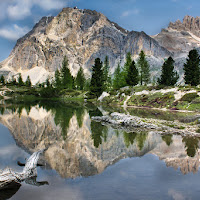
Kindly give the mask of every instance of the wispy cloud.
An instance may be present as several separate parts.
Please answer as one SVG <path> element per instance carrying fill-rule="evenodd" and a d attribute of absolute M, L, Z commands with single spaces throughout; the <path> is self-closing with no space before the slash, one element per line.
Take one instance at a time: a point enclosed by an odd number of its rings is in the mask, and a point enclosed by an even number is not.
<path fill-rule="evenodd" d="M 0 20 L 7 17 L 13 20 L 20 20 L 25 18 L 26 17 L 31 15 L 32 13 L 32 9 L 34 6 L 38 6 L 44 10 L 51 10 L 60 9 L 66 6 L 70 0 L 0 0 Z"/>
<path fill-rule="evenodd" d="M 134 10 L 130 10 L 124 11 L 121 15 L 121 17 L 127 17 L 131 15 L 137 15 L 141 12 L 140 11 L 139 9 L 132 9 Z"/>
<path fill-rule="evenodd" d="M 29 28 L 27 27 L 21 27 L 16 24 L 14 24 L 14 25 L 10 27 L 6 27 L 0 28 L 0 37 L 6 38 L 6 39 L 15 41 L 16 40 L 23 36 L 24 35 L 29 31 Z"/>
<path fill-rule="evenodd" d="M 7 11 L 8 17 L 15 20 L 24 19 L 24 17 L 31 15 L 31 2 L 28 0 L 20 0 L 22 1 L 16 0 L 14 4 L 12 4 L 8 5 Z"/>

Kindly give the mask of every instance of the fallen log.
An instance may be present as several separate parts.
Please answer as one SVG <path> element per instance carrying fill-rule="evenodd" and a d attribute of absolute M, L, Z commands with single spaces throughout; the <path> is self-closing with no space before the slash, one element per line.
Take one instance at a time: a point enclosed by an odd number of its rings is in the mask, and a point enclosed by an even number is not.
<path fill-rule="evenodd" d="M 44 152 L 44 150 L 40 150 L 40 151 L 33 153 L 30 157 L 26 162 L 25 166 L 22 172 L 16 172 L 9 168 L 7 168 L 2 171 L 0 171 L 0 189 L 6 188 L 8 186 L 14 184 L 19 184 L 27 179 L 38 176 L 37 175 L 37 163 L 39 159 L 40 154 Z"/>

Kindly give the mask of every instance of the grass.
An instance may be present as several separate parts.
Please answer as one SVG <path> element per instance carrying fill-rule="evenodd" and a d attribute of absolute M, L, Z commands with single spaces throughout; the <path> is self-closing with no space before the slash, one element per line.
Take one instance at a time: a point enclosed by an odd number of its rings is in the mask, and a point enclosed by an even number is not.
<path fill-rule="evenodd" d="M 128 105 L 142 106 L 151 107 L 161 108 L 166 107 L 171 108 L 173 106 L 174 98 L 174 93 L 170 92 L 165 94 L 163 94 L 159 92 L 156 93 L 148 95 L 133 95 L 128 102 Z"/>
<path fill-rule="evenodd" d="M 196 98 L 199 97 L 197 93 L 188 93 L 184 95 L 180 100 L 180 101 L 184 101 L 191 102 Z"/>

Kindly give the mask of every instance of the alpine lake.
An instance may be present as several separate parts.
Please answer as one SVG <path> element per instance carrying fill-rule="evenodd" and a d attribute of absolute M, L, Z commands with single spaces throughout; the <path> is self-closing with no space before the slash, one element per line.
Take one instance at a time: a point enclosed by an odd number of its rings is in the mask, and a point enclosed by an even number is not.
<path fill-rule="evenodd" d="M 0 169 L 2 170 L 7 167 L 17 171 L 22 171 L 23 167 L 19 163 L 25 163 L 27 158 L 34 152 L 40 149 L 46 149 L 45 153 L 40 157 L 39 164 L 37 168 L 38 174 L 35 179 L 23 182 L 19 187 L 11 188 L 4 190 L 0 190 L 0 199 L 24 200 L 108 200 L 113 199 L 118 200 L 141 199 L 146 200 L 169 199 L 180 200 L 200 198 L 200 174 L 199 170 L 200 160 L 200 138 L 192 137 L 183 137 L 179 135 L 161 135 L 157 134 L 152 131 L 139 131 L 127 132 L 122 129 L 114 129 L 108 125 L 103 125 L 99 122 L 92 121 L 91 116 L 99 116 L 111 113 L 116 111 L 147 118 L 161 119 L 170 121 L 179 120 L 185 123 L 190 123 L 194 120 L 197 113 L 189 113 L 167 112 L 148 109 L 138 109 L 128 108 L 124 110 L 121 108 L 111 108 L 97 107 L 92 104 L 75 102 L 42 101 L 32 102 L 15 102 L 1 102 L 0 109 Z"/>

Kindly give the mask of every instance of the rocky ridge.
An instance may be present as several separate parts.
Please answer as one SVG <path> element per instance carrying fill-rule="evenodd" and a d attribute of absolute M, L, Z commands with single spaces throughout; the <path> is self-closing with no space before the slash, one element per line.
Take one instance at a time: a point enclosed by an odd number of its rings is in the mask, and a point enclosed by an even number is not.
<path fill-rule="evenodd" d="M 7 71 L 11 71 L 15 74 L 21 72 L 24 80 L 28 74 L 35 83 L 40 80 L 33 76 L 33 73 L 41 73 L 46 74 L 53 73 L 58 68 L 60 68 L 64 55 L 68 56 L 70 69 L 73 75 L 76 74 L 80 66 L 83 66 L 85 72 L 89 77 L 91 68 L 94 63 L 94 58 L 100 57 L 103 61 L 107 54 L 113 71 L 118 62 L 123 63 L 127 52 L 131 52 L 134 57 L 139 54 L 142 49 L 146 55 L 151 56 L 151 60 L 158 59 L 162 61 L 163 58 L 167 57 L 172 54 L 163 47 L 155 40 L 143 32 L 139 32 L 133 31 L 129 32 L 108 19 L 102 14 L 95 11 L 70 8 L 65 8 L 55 17 L 43 17 L 28 34 L 18 40 L 16 45 L 8 58 L 1 63 L 2 67 L 1 71 L 4 73 Z M 40 72 L 42 68 L 44 72 Z M 30 70 L 30 74 L 26 73 Z M 33 70 L 35 67 L 37 70 Z"/>
<path fill-rule="evenodd" d="M 185 16 L 182 22 L 178 19 L 175 23 L 170 22 L 168 27 L 164 29 L 162 29 L 161 33 L 158 34 L 152 37 L 160 44 L 160 45 L 164 47 L 172 53 L 173 53 L 175 58 L 178 57 L 187 57 L 188 52 L 192 49 L 195 48 L 199 48 L 200 46 L 200 25 L 199 21 L 200 17 L 196 17 L 196 18 L 189 16 Z"/>

